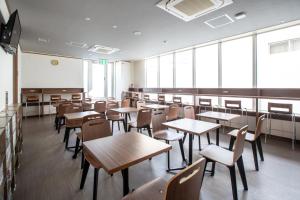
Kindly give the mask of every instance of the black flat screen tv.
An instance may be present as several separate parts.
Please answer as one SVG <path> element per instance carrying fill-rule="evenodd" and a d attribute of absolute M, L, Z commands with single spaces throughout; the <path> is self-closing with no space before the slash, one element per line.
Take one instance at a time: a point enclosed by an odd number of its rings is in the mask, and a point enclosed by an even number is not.
<path fill-rule="evenodd" d="M 17 10 L 13 13 L 12 13 L 7 23 L 8 24 L 1 24 L 0 40 L 0 44 L 4 49 L 7 53 L 14 54 L 17 52 L 19 41 L 21 33 L 21 26 L 18 13 L 18 10 Z"/>

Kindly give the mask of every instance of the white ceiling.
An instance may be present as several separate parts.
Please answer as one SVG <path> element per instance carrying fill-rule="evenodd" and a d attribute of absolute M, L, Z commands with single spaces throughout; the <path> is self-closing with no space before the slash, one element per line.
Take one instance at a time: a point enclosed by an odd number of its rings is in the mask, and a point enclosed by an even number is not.
<path fill-rule="evenodd" d="M 135 60 L 178 49 L 251 31 L 282 23 L 300 19 L 300 0 L 234 0 L 233 4 L 189 22 L 184 21 L 171 15 L 155 6 L 159 0 L 9 0 L 8 3 L 11 11 L 19 9 L 20 18 L 23 30 L 20 43 L 23 51 L 75 57 L 80 58 L 89 58 L 93 59 L 106 58 L 113 60 Z M 94 54 L 92 55 L 85 49 L 76 48 L 67 46 L 66 43 L 71 41 L 76 42 L 84 42 L 91 46 L 95 44 L 108 46 L 121 49 L 120 51 L 109 56 Z M 243 11 L 247 13 L 247 18 L 238 21 L 218 29 L 213 29 L 204 24 L 204 21 L 227 13 L 231 18 L 237 13 Z M 133 35 L 133 31 L 142 31 L 142 36 L 136 36 Z M 49 43 L 38 42 L 38 38 L 43 38 L 49 40 Z M 84 19 L 88 17 L 92 19 L 89 22 Z M 117 29 L 112 28 L 113 25 L 118 25 Z"/>

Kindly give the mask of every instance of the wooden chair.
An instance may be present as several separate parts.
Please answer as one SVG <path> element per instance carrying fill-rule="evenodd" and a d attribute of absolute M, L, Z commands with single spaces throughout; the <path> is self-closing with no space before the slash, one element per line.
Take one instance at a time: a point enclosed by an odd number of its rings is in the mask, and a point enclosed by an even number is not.
<path fill-rule="evenodd" d="M 173 103 L 175 104 L 179 104 L 177 105 L 182 106 L 182 98 L 180 97 L 173 96 Z"/>
<path fill-rule="evenodd" d="M 163 105 L 165 105 L 165 95 L 158 95 L 158 104 Z"/>
<path fill-rule="evenodd" d="M 256 144 L 260 155 L 261 161 L 264 161 L 264 159 L 261 142 L 260 136 L 261 134 L 261 130 L 263 122 L 265 119 L 265 115 L 261 115 L 258 119 L 256 129 L 254 134 L 247 132 L 245 138 L 246 141 L 251 143 L 252 147 L 253 154 L 254 158 L 255 168 L 258 172 L 259 169 L 258 164 L 257 153 Z M 228 133 L 231 137 L 229 148 L 231 150 L 232 150 L 234 142 L 237 136 L 238 132 L 238 130 L 236 129 Z"/>
<path fill-rule="evenodd" d="M 150 95 L 146 94 L 144 96 L 144 101 L 149 101 L 150 99 Z"/>
<path fill-rule="evenodd" d="M 167 116 L 167 121 L 171 121 L 175 120 L 179 118 L 179 112 L 180 108 L 179 108 L 178 104 L 173 104 L 169 106 L 169 108 L 166 118 Z"/>
<path fill-rule="evenodd" d="M 82 134 L 83 142 L 100 138 L 112 136 L 112 133 L 110 127 L 109 121 L 104 119 L 97 119 L 86 122 L 82 126 Z M 90 165 L 94 166 L 94 177 L 93 196 L 93 200 L 96 200 L 97 198 L 98 178 L 99 170 L 101 167 L 101 163 L 97 162 L 95 157 L 91 154 L 83 147 L 83 153 L 85 160 L 84 159 L 84 164 L 81 181 L 80 183 L 80 187 L 81 191 L 83 189 Z"/>
<path fill-rule="evenodd" d="M 75 152 L 72 158 L 75 159 L 77 158 L 77 154 L 79 153 L 82 148 L 82 144 L 81 146 L 80 143 L 83 139 L 83 133 L 82 131 L 78 133 L 75 134 L 77 135 L 75 148 Z M 89 121 L 99 119 L 103 119 L 103 115 L 99 114 L 94 114 L 86 116 L 85 116 L 82 121 L 82 124 L 84 124 Z M 82 154 L 82 168 L 83 166 L 83 162 L 84 158 Z"/>
<path fill-rule="evenodd" d="M 159 140 L 163 140 L 168 144 L 173 141 L 178 141 L 180 149 L 183 162 L 186 162 L 183 146 L 183 139 L 184 135 L 180 133 L 173 132 L 168 130 L 162 123 L 166 122 L 166 115 L 162 113 L 157 113 L 152 116 L 152 120 L 153 136 L 154 138 Z M 167 172 L 173 171 L 176 170 L 180 170 L 184 168 L 175 168 L 171 169 L 170 166 L 170 152 L 168 151 L 167 155 L 168 167 Z"/>
<path fill-rule="evenodd" d="M 81 94 L 72 94 L 71 99 L 72 102 L 75 103 L 81 103 Z"/>
<path fill-rule="evenodd" d="M 121 108 L 130 107 L 130 99 L 127 98 L 127 99 L 122 100 L 121 103 Z M 128 115 L 130 121 L 131 119 L 130 113 L 129 112 Z M 125 115 L 120 115 L 123 116 Z"/>
<path fill-rule="evenodd" d="M 231 112 L 234 111 L 240 113 L 241 113 L 242 118 L 245 114 L 246 118 L 246 124 L 248 124 L 248 112 L 246 108 L 242 108 L 242 101 L 240 100 L 226 100 L 224 101 L 225 105 L 225 112 L 233 113 Z M 230 127 L 232 127 L 232 122 L 230 121 L 228 125 Z M 238 122 L 239 125 L 237 126 L 243 126 L 244 123 L 240 123 Z M 224 131 L 224 125 L 223 127 L 223 133 Z"/>
<path fill-rule="evenodd" d="M 145 108 L 143 106 L 147 105 L 146 104 L 146 102 L 141 100 L 140 100 L 136 102 L 137 108 L 139 110 Z"/>
<path fill-rule="evenodd" d="M 118 122 L 118 128 L 120 132 L 120 122 L 124 123 L 123 124 L 124 130 L 124 132 L 126 128 L 125 119 L 125 118 L 120 115 L 121 114 L 117 112 L 110 109 L 118 108 L 119 108 L 119 107 L 118 103 L 108 103 L 107 105 L 107 109 L 106 116 L 108 120 L 112 122 L 112 126 L 111 129 L 113 134 L 113 132 L 114 122 Z"/>
<path fill-rule="evenodd" d="M 244 190 L 248 190 L 247 182 L 244 167 L 242 155 L 244 148 L 245 139 L 247 131 L 248 126 L 246 125 L 239 130 L 237 134 L 236 139 L 234 146 L 233 151 L 228 150 L 216 145 L 211 144 L 201 151 L 200 154 L 207 159 L 207 162 L 212 162 L 212 164 L 211 175 L 214 176 L 215 170 L 215 164 L 216 162 L 224 165 L 228 167 L 230 172 L 232 188 L 233 195 L 233 199 L 236 200 L 238 199 L 237 192 L 236 177 L 235 168 L 235 164 L 236 162 L 241 176 L 241 177 L 244 188 Z"/>
<path fill-rule="evenodd" d="M 206 111 L 208 110 L 206 109 L 212 110 L 212 99 L 199 98 L 199 111 L 200 113 L 203 108 L 205 112 Z"/>
<path fill-rule="evenodd" d="M 62 102 L 64 103 L 60 103 L 58 106 L 57 123 L 57 128 L 56 128 L 59 134 L 60 132 L 61 126 L 65 124 L 65 119 L 64 115 L 66 112 L 66 107 L 71 106 L 72 106 L 72 103 L 68 102 Z"/>
<path fill-rule="evenodd" d="M 152 115 L 152 109 L 140 109 L 138 112 L 137 116 L 137 120 L 138 121 L 129 123 L 128 132 L 132 131 L 131 130 L 131 128 L 137 128 L 137 130 L 141 132 L 143 128 L 146 128 L 148 131 L 149 136 L 152 137 L 151 129 L 150 127 Z"/>
<path fill-rule="evenodd" d="M 105 115 L 106 109 L 106 101 L 96 101 L 94 105 L 94 107 L 95 111 L 103 115 Z"/>
<path fill-rule="evenodd" d="M 203 178 L 205 167 L 206 159 L 202 158 L 197 161 L 174 176 L 167 182 L 162 178 L 158 178 L 154 180 L 147 183 L 126 196 L 121 199 L 123 200 L 199 200 L 200 196 L 200 191 L 202 186 Z"/>
<path fill-rule="evenodd" d="M 50 95 L 49 110 L 49 114 L 51 114 L 51 107 L 53 103 L 57 103 L 62 100 L 61 95 Z"/>
<path fill-rule="evenodd" d="M 26 108 L 25 117 L 29 116 L 28 115 L 27 110 L 28 112 L 28 104 L 38 104 L 38 114 L 40 118 L 40 114 L 41 108 L 40 99 L 38 95 L 29 95 L 31 96 L 27 96 L 26 99 L 25 106 Z"/>

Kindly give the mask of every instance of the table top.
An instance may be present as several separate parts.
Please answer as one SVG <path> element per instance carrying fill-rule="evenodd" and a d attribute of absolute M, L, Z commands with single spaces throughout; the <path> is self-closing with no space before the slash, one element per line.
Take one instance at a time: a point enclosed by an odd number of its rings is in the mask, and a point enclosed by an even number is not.
<path fill-rule="evenodd" d="M 89 141 L 83 143 L 84 147 L 84 153 L 90 155 L 97 164 L 99 166 L 93 166 L 95 167 L 104 168 L 104 170 L 111 174 L 127 168 L 148 159 L 165 152 L 169 151 L 172 147 L 165 143 L 160 141 L 136 132 L 128 132 L 128 133 L 116 135 Z"/>
<path fill-rule="evenodd" d="M 156 110 L 157 109 L 165 109 L 170 107 L 167 105 L 152 104 L 150 104 L 148 105 L 141 106 L 143 107 Z"/>
<path fill-rule="evenodd" d="M 73 120 L 82 119 L 86 116 L 90 115 L 99 114 L 98 112 L 92 111 L 83 111 L 85 112 L 80 112 L 72 113 L 64 114 L 65 118 L 68 120 Z"/>
<path fill-rule="evenodd" d="M 209 111 L 207 112 L 196 114 L 197 116 L 206 118 L 211 119 L 219 120 L 224 121 L 230 121 L 236 118 L 239 118 L 240 116 L 241 115 L 227 113 L 219 112 Z"/>
<path fill-rule="evenodd" d="M 168 122 L 162 123 L 167 127 L 172 128 L 181 131 L 186 132 L 192 134 L 200 135 L 219 128 L 222 126 L 219 124 L 208 122 L 198 120 L 183 118 L 185 119 L 180 119 Z"/>
<path fill-rule="evenodd" d="M 138 112 L 138 109 L 133 107 L 126 107 L 122 108 L 115 108 L 110 110 L 115 111 L 119 113 L 127 113 Z"/>

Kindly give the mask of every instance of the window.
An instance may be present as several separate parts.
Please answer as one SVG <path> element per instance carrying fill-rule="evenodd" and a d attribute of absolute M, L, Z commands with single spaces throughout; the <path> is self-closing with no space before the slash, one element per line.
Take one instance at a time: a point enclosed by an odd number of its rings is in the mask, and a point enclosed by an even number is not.
<path fill-rule="evenodd" d="M 109 63 L 107 66 L 107 97 L 110 97 L 114 96 L 113 93 L 113 63 Z"/>
<path fill-rule="evenodd" d="M 84 60 L 83 63 L 83 78 L 84 88 L 84 92 L 88 92 L 89 89 L 88 84 L 89 86 L 88 82 L 88 78 L 89 62 L 86 60 Z"/>
<path fill-rule="evenodd" d="M 158 86 L 158 59 L 157 57 L 155 58 L 148 59 L 145 61 L 146 67 L 146 87 L 151 88 L 157 88 Z"/>
<path fill-rule="evenodd" d="M 193 54 L 192 50 L 187 50 L 189 51 L 185 51 L 176 53 L 176 65 L 175 63 L 176 69 L 176 87 L 179 88 L 192 88 L 193 86 Z"/>
<path fill-rule="evenodd" d="M 253 85 L 253 58 L 252 37 L 247 37 L 238 39 L 222 43 L 222 88 L 251 88 Z"/>
<path fill-rule="evenodd" d="M 218 86 L 218 45 L 216 44 L 217 45 L 212 45 L 199 48 L 196 49 L 196 87 L 203 88 L 217 88 Z"/>
<path fill-rule="evenodd" d="M 300 81 L 299 77 L 300 71 L 300 53 L 299 48 L 300 26 L 295 26 L 287 28 L 266 33 L 260 34 L 257 37 L 257 62 L 258 72 L 257 83 L 258 87 L 263 88 L 300 88 Z"/>
<path fill-rule="evenodd" d="M 122 63 L 120 62 L 116 62 L 115 65 L 115 95 L 116 99 L 121 99 L 122 87 Z"/>
<path fill-rule="evenodd" d="M 160 57 L 160 87 L 163 88 L 172 88 L 173 86 L 173 54 L 168 54 L 170 55 L 165 55 Z"/>
<path fill-rule="evenodd" d="M 105 65 L 97 64 L 98 63 L 93 63 L 92 66 L 92 73 L 91 89 L 89 92 L 89 96 L 93 97 L 94 98 L 104 97 L 105 95 L 105 88 L 104 90 L 105 82 Z"/>

